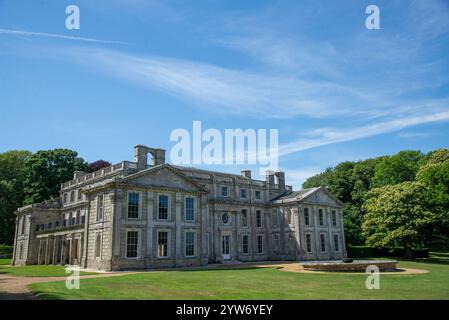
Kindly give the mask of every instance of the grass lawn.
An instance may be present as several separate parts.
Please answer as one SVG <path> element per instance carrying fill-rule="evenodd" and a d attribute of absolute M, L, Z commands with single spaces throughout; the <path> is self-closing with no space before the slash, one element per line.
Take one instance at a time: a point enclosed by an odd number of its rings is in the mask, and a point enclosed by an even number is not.
<path fill-rule="evenodd" d="M 357 274 L 313 274 L 286 272 L 271 268 L 240 269 L 234 270 L 171 271 L 163 272 L 152 272 L 118 277 L 87 279 L 81 280 L 81 290 L 66 290 L 64 282 L 35 283 L 31 285 L 31 289 L 41 297 L 48 299 L 449 299 L 449 256 L 443 256 L 415 262 L 407 261 L 400 261 L 399 267 L 426 269 L 431 273 L 416 275 L 380 275 L 380 290 L 368 290 L 365 286 L 366 275 Z"/>
<path fill-rule="evenodd" d="M 70 274 L 65 273 L 65 267 L 58 265 L 43 265 L 21 266 L 9 266 L 11 259 L 0 259 L 0 274 L 9 274 L 14 276 L 35 277 L 66 277 Z M 94 273 L 80 272 L 80 275 L 96 274 Z M 9 261 L 2 261 L 7 260 Z"/>
<path fill-rule="evenodd" d="M 3 265 L 10 265 L 12 259 L 10 258 L 0 258 L 0 266 Z"/>

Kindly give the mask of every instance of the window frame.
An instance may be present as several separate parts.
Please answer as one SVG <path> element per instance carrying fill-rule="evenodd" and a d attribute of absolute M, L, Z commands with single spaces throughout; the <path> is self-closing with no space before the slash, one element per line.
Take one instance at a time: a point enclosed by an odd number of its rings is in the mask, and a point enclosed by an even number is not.
<path fill-rule="evenodd" d="M 221 185 L 220 188 L 220 197 L 227 198 L 229 197 L 229 187 L 224 185 Z M 226 190 L 226 194 L 224 196 L 223 191 L 224 190 Z"/>
<path fill-rule="evenodd" d="M 248 210 L 249 209 L 244 209 L 246 208 L 242 209 L 241 210 L 241 224 L 242 228 L 247 228 L 249 227 Z M 245 220 L 245 224 L 244 222 Z"/>
<path fill-rule="evenodd" d="M 186 230 L 184 233 L 184 254 L 186 258 L 193 258 L 197 256 L 197 244 L 196 246 L 197 235 L 196 231 L 192 230 Z M 193 234 L 193 244 L 192 242 L 193 248 L 193 254 L 189 255 L 187 253 L 187 248 L 188 250 L 187 243 L 187 234 Z"/>
<path fill-rule="evenodd" d="M 184 220 L 187 222 L 193 222 L 195 221 L 196 201 L 195 197 L 191 196 L 185 196 L 184 201 Z M 191 215 L 192 213 L 192 219 L 188 219 L 188 211 L 187 200 L 190 199 L 192 200 L 192 206 L 191 211 L 192 209 Z"/>
<path fill-rule="evenodd" d="M 308 207 L 304 207 L 303 209 L 304 221 L 305 226 L 311 226 L 310 221 L 310 209 Z"/>
<path fill-rule="evenodd" d="M 318 209 L 318 214 L 319 226 L 325 226 L 324 219 L 325 221 L 324 216 L 324 210 L 322 209 Z"/>
<path fill-rule="evenodd" d="M 141 215 L 142 203 L 142 192 L 138 191 L 130 190 L 127 193 L 127 204 L 126 215 L 127 219 L 132 220 L 138 220 L 141 218 L 142 214 Z M 133 194 L 137 194 L 138 198 L 136 199 L 138 200 L 137 205 L 137 217 L 130 217 L 129 212 L 130 214 L 130 195 Z M 134 206 L 135 206 L 135 204 L 131 204 Z"/>
<path fill-rule="evenodd" d="M 163 193 L 158 193 L 157 198 L 157 220 L 166 221 L 170 220 L 171 215 L 170 214 L 170 207 L 171 209 L 170 203 L 171 199 L 169 194 Z M 161 206 L 160 208 L 161 201 L 161 197 L 167 197 L 167 207 L 166 218 L 161 218 L 161 211 L 160 213 Z"/>
<path fill-rule="evenodd" d="M 98 194 L 97 197 L 97 205 L 96 212 L 97 210 L 96 220 L 97 222 L 105 220 L 104 219 L 104 197 L 105 199 L 104 194 Z M 100 202 L 101 203 L 101 207 L 100 204 Z M 101 211 L 101 216 L 100 214 Z M 101 202 L 100 201 L 101 198 Z"/>
<path fill-rule="evenodd" d="M 310 233 L 306 233 L 305 236 L 306 248 L 306 252 L 309 254 L 313 253 L 312 244 L 312 235 Z"/>
<path fill-rule="evenodd" d="M 325 253 L 327 252 L 326 239 L 326 234 L 324 233 L 320 233 L 319 238 L 320 236 L 320 247 L 321 253 Z M 324 245 L 324 249 L 323 251 L 323 247 Z"/>
<path fill-rule="evenodd" d="M 240 188 L 240 199 L 247 199 L 248 197 L 247 188 Z M 244 197 L 242 196 L 242 192 L 244 192 Z"/>
<path fill-rule="evenodd" d="M 332 225 L 333 227 L 337 227 L 337 214 L 336 210 L 332 210 L 331 212 L 332 218 Z"/>
<path fill-rule="evenodd" d="M 157 245 L 157 258 L 162 259 L 169 259 L 170 257 L 170 241 L 171 235 L 170 230 L 165 229 L 164 229 L 157 230 L 157 234 L 156 232 L 157 237 L 156 241 Z M 166 249 L 167 255 L 165 256 L 161 256 L 160 253 L 160 244 L 159 242 L 161 233 L 165 233 L 167 234 L 166 241 Z"/>
<path fill-rule="evenodd" d="M 340 238 L 338 234 L 334 234 L 333 237 L 334 242 L 333 245 L 334 243 L 334 248 L 335 252 L 340 252 L 340 241 L 339 237 Z"/>
<path fill-rule="evenodd" d="M 264 236 L 259 234 L 259 235 L 256 236 L 257 252 L 258 255 L 263 255 L 264 253 Z M 261 239 L 260 241 L 258 240 Z M 261 249 L 263 250 L 260 250 Z"/>
<path fill-rule="evenodd" d="M 140 259 L 141 239 L 141 233 L 139 229 L 126 229 L 126 240 L 125 255 L 126 259 L 134 260 L 136 259 Z M 129 254 L 129 239 L 128 235 L 132 232 L 135 232 L 137 235 L 137 243 L 135 244 L 136 246 L 136 255 L 135 257 L 131 257 L 127 254 Z"/>
<path fill-rule="evenodd" d="M 263 217 L 262 210 L 256 210 L 256 227 L 258 228 L 262 228 L 263 226 Z"/>
<path fill-rule="evenodd" d="M 262 200 L 262 191 L 260 190 L 255 190 L 254 194 L 255 200 Z M 260 196 L 257 196 L 258 195 Z"/>
<path fill-rule="evenodd" d="M 242 237 L 242 254 L 245 255 L 249 255 L 250 251 L 250 246 L 249 235 L 245 234 L 243 234 Z M 245 238 L 246 240 L 246 244 L 245 243 Z M 245 251 L 245 246 L 246 246 L 246 250 Z"/>

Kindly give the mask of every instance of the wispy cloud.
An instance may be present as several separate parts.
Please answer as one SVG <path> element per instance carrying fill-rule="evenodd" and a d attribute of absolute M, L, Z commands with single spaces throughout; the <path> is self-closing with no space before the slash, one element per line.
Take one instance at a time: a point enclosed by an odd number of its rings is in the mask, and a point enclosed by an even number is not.
<path fill-rule="evenodd" d="M 328 128 L 317 130 L 315 132 L 317 136 L 311 139 L 300 139 L 284 144 L 279 147 L 279 156 L 283 156 L 301 151 L 332 144 L 356 140 L 369 137 L 394 132 L 410 127 L 437 122 L 449 121 L 449 111 L 445 111 L 434 114 L 414 116 L 410 117 L 403 117 L 389 121 L 379 122 L 354 128 L 342 129 L 334 129 Z"/>
<path fill-rule="evenodd" d="M 19 30 L 6 29 L 0 28 L 0 34 L 15 35 L 19 36 L 34 37 L 40 37 L 55 38 L 67 40 L 71 40 L 89 42 L 103 44 L 129 44 L 121 41 L 103 40 L 99 39 L 82 37 L 70 36 L 58 34 L 39 32 L 33 32 L 29 31 Z"/>

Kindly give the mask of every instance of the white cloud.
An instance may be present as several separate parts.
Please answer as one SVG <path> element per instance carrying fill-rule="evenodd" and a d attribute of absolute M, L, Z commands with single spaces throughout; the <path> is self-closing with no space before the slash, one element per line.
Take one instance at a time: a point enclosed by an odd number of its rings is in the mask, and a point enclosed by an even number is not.
<path fill-rule="evenodd" d="M 4 29 L 0 28 L 0 34 L 16 35 L 21 36 L 44 37 L 51 38 L 55 38 L 67 40 L 71 40 L 88 42 L 106 44 L 128 44 L 125 42 L 117 41 L 105 40 L 90 38 L 83 37 L 69 36 L 58 34 L 38 32 L 33 32 L 21 30 Z"/>

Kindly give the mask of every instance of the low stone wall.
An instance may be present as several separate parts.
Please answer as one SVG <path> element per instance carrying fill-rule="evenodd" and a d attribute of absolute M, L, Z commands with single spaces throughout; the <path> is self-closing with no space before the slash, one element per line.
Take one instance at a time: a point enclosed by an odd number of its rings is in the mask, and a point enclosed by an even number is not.
<path fill-rule="evenodd" d="M 367 267 L 371 265 L 374 265 L 378 267 L 380 272 L 393 271 L 397 271 L 396 264 L 397 266 L 397 261 L 391 260 L 388 261 L 384 260 L 366 260 L 362 261 L 354 261 L 350 263 L 345 263 L 341 261 L 324 262 L 320 262 L 306 263 L 302 264 L 304 270 L 316 271 L 339 272 L 365 272 Z"/>

